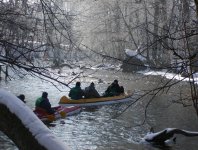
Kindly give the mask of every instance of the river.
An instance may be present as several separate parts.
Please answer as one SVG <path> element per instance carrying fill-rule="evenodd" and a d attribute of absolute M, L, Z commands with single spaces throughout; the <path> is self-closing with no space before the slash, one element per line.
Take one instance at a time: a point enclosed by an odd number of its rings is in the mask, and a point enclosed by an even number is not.
<path fill-rule="evenodd" d="M 156 96 L 146 110 L 146 121 L 145 118 L 145 108 L 152 95 L 148 95 L 134 104 L 121 115 L 115 117 L 117 112 L 121 111 L 130 104 L 108 106 L 104 106 L 94 110 L 84 110 L 78 115 L 68 117 L 65 119 L 54 122 L 54 126 L 49 128 L 54 134 L 70 146 L 72 150 L 149 150 L 158 150 L 159 148 L 152 147 L 148 145 L 140 144 L 141 138 L 149 131 L 150 127 L 154 127 L 155 132 L 167 128 L 177 128 L 194 131 L 198 131 L 198 119 L 193 108 L 191 107 L 184 107 L 178 103 L 174 103 L 178 98 L 181 93 L 185 94 L 189 94 L 188 85 L 185 81 L 170 89 L 168 94 L 161 93 Z M 102 70 L 94 75 L 85 77 L 80 79 L 83 88 L 93 81 L 96 85 L 96 88 L 101 94 L 105 89 L 114 79 L 119 79 L 119 84 L 124 86 L 126 91 L 127 90 L 133 91 L 137 97 L 145 92 L 166 82 L 167 80 L 159 76 L 146 76 L 139 74 L 126 73 Z M 49 98 L 52 105 L 56 106 L 61 96 L 68 95 L 69 88 L 62 86 L 58 89 L 48 82 L 45 82 L 33 77 L 28 76 L 21 79 L 17 79 L 7 82 L 1 82 L 0 86 L 17 95 L 25 93 L 27 104 L 30 108 L 34 109 L 34 101 L 41 95 L 42 91 L 47 91 L 49 94 Z M 167 149 L 176 150 L 185 150 L 189 149 L 193 150 L 197 150 L 198 145 L 197 141 L 198 137 L 186 137 L 181 135 L 177 135 L 177 142 L 173 146 Z M 17 150 L 13 143 L 5 136 L 0 133 L 0 149 L 5 150 Z M 102 79 L 103 83 L 98 83 L 98 79 Z"/>

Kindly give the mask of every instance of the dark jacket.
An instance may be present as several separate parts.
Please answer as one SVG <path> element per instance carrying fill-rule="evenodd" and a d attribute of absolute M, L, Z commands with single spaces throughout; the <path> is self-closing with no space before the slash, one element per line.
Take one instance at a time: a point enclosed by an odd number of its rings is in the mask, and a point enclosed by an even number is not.
<path fill-rule="evenodd" d="M 99 98 L 100 96 L 98 92 L 97 91 L 94 86 L 90 85 L 90 86 L 85 88 L 84 95 L 85 93 L 85 98 Z"/>
<path fill-rule="evenodd" d="M 124 92 L 123 90 L 125 89 L 121 89 L 121 86 L 120 88 L 119 84 L 112 83 L 107 89 L 105 92 L 104 96 L 108 96 L 106 97 L 111 96 L 117 96 Z"/>
<path fill-rule="evenodd" d="M 74 100 L 77 100 L 83 98 L 84 94 L 83 90 L 80 88 L 82 87 L 76 86 L 75 87 L 71 89 L 69 93 L 69 97 Z"/>
<path fill-rule="evenodd" d="M 45 98 L 41 97 L 37 99 L 35 105 L 37 107 L 38 107 L 42 108 L 46 110 L 48 114 L 54 114 L 55 112 L 54 108 L 53 110 L 50 103 L 48 99 L 49 98 Z"/>

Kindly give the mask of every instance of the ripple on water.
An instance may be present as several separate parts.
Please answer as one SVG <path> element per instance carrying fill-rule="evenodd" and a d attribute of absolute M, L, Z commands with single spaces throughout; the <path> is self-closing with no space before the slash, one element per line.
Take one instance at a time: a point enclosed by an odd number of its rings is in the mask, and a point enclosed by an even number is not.
<path fill-rule="evenodd" d="M 49 127 L 52 132 L 62 140 L 68 144 L 73 150 L 130 150 L 148 150 L 146 149 L 152 150 L 157 149 L 152 147 L 147 148 L 142 146 L 138 143 L 143 136 L 148 132 L 150 126 L 154 126 L 156 130 L 160 130 L 169 125 L 169 127 L 176 127 L 188 129 L 198 130 L 198 124 L 195 120 L 197 119 L 191 108 L 183 108 L 175 104 L 165 108 L 163 106 L 167 99 L 171 99 L 172 95 L 167 96 L 161 95 L 155 98 L 151 106 L 148 107 L 147 122 L 141 126 L 136 126 L 143 122 L 144 118 L 144 111 L 146 102 L 148 102 L 149 96 L 131 106 L 128 110 L 118 117 L 113 119 L 118 111 L 122 111 L 125 106 L 123 105 L 106 106 L 90 111 L 83 110 L 81 113 L 75 116 L 70 116 L 63 120 L 65 123 L 61 123 L 60 120 L 54 122 L 55 126 L 53 127 Z M 53 106 L 57 105 L 59 100 L 62 95 L 68 95 L 68 88 L 62 87 L 63 92 L 61 92 L 49 83 L 41 81 L 32 77 L 26 79 L 8 82 L 8 84 L 1 82 L 0 86 L 12 92 L 17 95 L 23 92 L 26 96 L 28 106 L 33 109 L 35 100 L 40 96 L 42 91 L 47 91 L 51 102 Z M 119 82 L 127 88 L 125 89 L 140 91 L 141 87 L 147 90 L 151 88 L 149 84 L 148 78 L 143 78 L 139 75 L 127 74 L 129 75 L 123 74 L 115 76 L 119 78 Z M 198 146 L 197 142 L 197 138 L 191 138 L 179 137 L 178 144 L 171 149 L 174 150 L 187 150 L 190 146 L 191 150 L 196 150 Z M 99 77 L 103 79 L 106 83 L 110 83 L 115 77 L 113 73 L 106 76 L 103 74 L 99 74 Z M 0 149 L 4 146 L 8 150 L 15 150 L 16 147 L 11 144 L 8 147 L 5 141 L 2 145 L 0 142 Z M 108 84 L 98 84 L 97 87 L 101 93 L 104 91 Z M 149 77 L 150 82 L 153 86 L 156 83 L 155 78 Z M 86 81 L 93 81 L 91 79 Z M 87 84 L 83 84 L 84 87 Z M 174 90 L 173 93 L 175 95 Z"/>

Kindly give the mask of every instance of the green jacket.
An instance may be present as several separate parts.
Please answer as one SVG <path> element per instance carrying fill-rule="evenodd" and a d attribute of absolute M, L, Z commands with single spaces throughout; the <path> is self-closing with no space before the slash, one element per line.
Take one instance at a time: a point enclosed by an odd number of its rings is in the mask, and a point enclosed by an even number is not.
<path fill-rule="evenodd" d="M 35 105 L 37 107 L 39 107 L 41 102 L 44 100 L 42 99 L 44 98 L 40 97 L 36 100 Z"/>
<path fill-rule="evenodd" d="M 84 93 L 82 89 L 81 88 L 81 87 L 76 86 L 70 90 L 69 95 L 70 98 L 76 100 L 81 99 L 84 95 Z"/>

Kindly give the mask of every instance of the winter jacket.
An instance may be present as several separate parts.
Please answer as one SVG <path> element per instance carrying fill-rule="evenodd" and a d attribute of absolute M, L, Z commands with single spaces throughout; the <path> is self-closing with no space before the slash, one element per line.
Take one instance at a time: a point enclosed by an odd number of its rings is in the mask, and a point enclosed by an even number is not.
<path fill-rule="evenodd" d="M 84 95 L 85 93 L 85 98 L 99 98 L 100 96 L 96 89 L 95 88 L 95 87 L 90 85 L 90 86 L 85 88 Z"/>
<path fill-rule="evenodd" d="M 46 110 L 48 114 L 54 114 L 55 110 L 53 109 L 52 108 L 50 103 L 48 99 L 49 98 L 45 98 L 41 97 L 37 99 L 35 105 L 37 107 L 38 107 L 42 108 Z"/>
<path fill-rule="evenodd" d="M 75 87 L 71 89 L 69 93 L 69 97 L 74 100 L 82 99 L 84 95 L 84 93 L 82 89 L 80 88 L 82 87 L 76 86 Z"/>
<path fill-rule="evenodd" d="M 110 85 L 105 92 L 104 96 L 106 97 L 113 96 L 117 96 L 121 94 L 122 92 L 123 94 L 123 92 L 120 87 L 119 84 L 114 84 L 114 83 Z"/>

